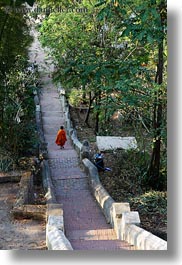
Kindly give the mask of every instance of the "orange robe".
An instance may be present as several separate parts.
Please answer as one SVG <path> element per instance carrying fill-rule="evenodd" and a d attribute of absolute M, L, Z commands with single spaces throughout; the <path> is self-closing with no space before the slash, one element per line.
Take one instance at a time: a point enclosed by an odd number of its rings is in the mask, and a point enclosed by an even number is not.
<path fill-rule="evenodd" d="M 65 130 L 64 129 L 60 129 L 57 134 L 55 143 L 58 145 L 63 146 L 64 146 L 65 142 L 67 141 L 66 134 Z"/>

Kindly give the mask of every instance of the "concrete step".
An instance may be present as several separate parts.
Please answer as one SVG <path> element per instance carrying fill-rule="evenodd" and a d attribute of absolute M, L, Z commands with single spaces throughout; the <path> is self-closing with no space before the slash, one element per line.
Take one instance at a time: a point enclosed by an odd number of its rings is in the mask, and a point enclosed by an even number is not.
<path fill-rule="evenodd" d="M 47 134 L 45 137 L 46 142 L 48 142 L 49 156 L 50 159 L 54 159 L 55 158 L 59 159 L 61 157 L 59 156 L 64 154 L 64 157 L 69 157 L 69 154 L 72 158 L 75 154 L 75 153 L 70 144 L 69 145 L 69 141 L 66 142 L 64 149 L 60 149 L 60 147 L 55 144 L 55 137 L 50 138 Z M 64 173 L 62 172 L 64 175 L 65 173 L 64 171 Z"/>
<path fill-rule="evenodd" d="M 51 135 L 56 137 L 60 124 L 61 123 L 57 123 L 56 127 L 53 123 L 53 125 L 48 124 L 50 125 L 45 125 L 44 123 L 43 127 L 44 133 L 46 135 Z"/>
<path fill-rule="evenodd" d="M 64 114 L 64 112 L 62 111 L 57 110 L 53 111 L 54 110 L 46 111 L 41 110 L 41 112 L 42 118 L 46 118 L 57 117 L 65 117 Z"/>
<path fill-rule="evenodd" d="M 48 102 L 41 102 L 41 111 L 46 112 L 44 111 L 50 112 L 54 111 L 55 112 L 60 111 L 60 105 L 58 103 L 54 102 L 50 103 L 50 101 L 46 101 Z"/>
<path fill-rule="evenodd" d="M 70 242 L 73 248 L 73 250 L 95 250 L 99 251 L 101 250 L 110 251 L 114 251 L 131 250 L 135 250 L 137 249 L 133 246 L 128 244 L 127 242 L 118 240 L 87 240 L 89 241 L 83 240 L 72 240 Z"/>
<path fill-rule="evenodd" d="M 118 250 L 135 250 L 134 246 L 131 245 L 124 241 L 118 240 L 116 237 L 115 231 L 112 229 L 95 229 L 93 230 L 68 230 L 70 231 L 65 234 L 71 243 L 73 249 L 78 250 L 88 250 L 86 249 L 93 250 L 111 250 L 109 251 Z"/>
<path fill-rule="evenodd" d="M 112 229 L 97 229 L 93 230 L 76 230 L 70 231 L 67 233 L 66 234 L 70 241 L 71 240 L 114 240 L 118 239 L 116 237 L 115 231 Z"/>
<path fill-rule="evenodd" d="M 63 116 L 64 115 L 59 114 L 61 115 L 57 114 L 59 115 L 55 115 L 47 116 L 45 117 L 44 115 L 43 119 L 42 117 L 43 123 L 45 126 L 48 125 L 54 125 L 55 127 L 58 126 L 58 130 L 59 129 L 61 122 L 62 124 L 65 119 Z"/>

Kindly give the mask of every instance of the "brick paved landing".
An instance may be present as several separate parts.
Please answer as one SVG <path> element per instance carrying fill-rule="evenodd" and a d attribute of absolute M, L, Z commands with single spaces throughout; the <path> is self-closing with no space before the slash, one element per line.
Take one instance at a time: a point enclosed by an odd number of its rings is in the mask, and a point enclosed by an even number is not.
<path fill-rule="evenodd" d="M 79 164 L 78 156 L 71 143 L 70 139 L 66 142 L 65 149 L 61 150 L 55 143 L 56 133 L 60 126 L 61 125 L 65 125 L 65 116 L 55 87 L 51 82 L 51 80 L 45 72 L 41 72 L 43 87 L 41 95 L 41 109 L 43 117 L 43 127 L 46 141 L 48 144 L 48 148 L 49 164 L 51 172 L 52 180 L 55 191 L 57 202 L 63 204 L 65 233 L 71 244 L 74 250 L 87 250 L 91 249 L 104 250 L 129 250 L 134 249 L 125 242 L 116 239 L 116 236 L 114 231 L 106 221 L 102 212 L 91 193 L 89 189 L 88 180 L 84 172 L 80 169 Z M 43 51 L 39 49 L 39 54 L 37 63 L 43 66 L 45 56 Z"/>

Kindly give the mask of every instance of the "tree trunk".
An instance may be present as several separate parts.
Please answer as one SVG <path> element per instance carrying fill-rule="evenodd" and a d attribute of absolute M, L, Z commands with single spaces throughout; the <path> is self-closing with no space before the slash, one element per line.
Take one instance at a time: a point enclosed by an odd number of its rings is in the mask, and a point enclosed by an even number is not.
<path fill-rule="evenodd" d="M 84 122 L 89 126 L 88 120 L 89 122 L 89 117 L 91 109 L 91 106 L 93 101 L 95 97 L 91 98 L 91 92 L 89 92 L 89 106 L 86 114 L 85 121 Z"/>
<path fill-rule="evenodd" d="M 156 101 L 154 104 L 153 124 L 154 128 L 154 140 L 152 153 L 150 165 L 148 174 L 151 179 L 151 184 L 155 184 L 155 186 L 158 185 L 157 179 L 158 180 L 159 179 L 160 169 L 160 162 L 161 142 L 161 134 L 162 114 L 162 106 L 161 97 L 160 98 L 161 91 L 160 90 L 157 94 L 156 92 Z M 159 62 L 160 62 L 158 67 L 158 84 L 160 85 L 162 81 L 163 64 L 163 58 L 162 60 L 163 54 L 163 46 L 161 45 L 159 49 Z M 160 63 L 161 63 L 162 63 L 161 66 Z"/>
<path fill-rule="evenodd" d="M 99 121 L 100 107 L 101 97 L 101 93 L 99 90 L 98 95 L 96 102 L 97 109 L 96 112 L 96 117 L 95 130 L 96 136 L 98 134 L 99 130 Z"/>
<path fill-rule="evenodd" d="M 0 40 L 1 42 L 2 38 L 5 28 L 6 24 L 8 20 L 9 15 L 7 14 L 6 14 L 4 22 L 0 31 Z"/>
<path fill-rule="evenodd" d="M 151 160 L 148 172 L 148 177 L 149 175 L 151 185 L 156 188 L 160 188 L 159 178 L 160 176 L 160 167 L 161 139 L 161 135 L 162 115 L 162 109 L 163 111 L 162 104 L 161 95 L 162 91 L 160 89 L 155 95 L 155 100 L 154 104 L 153 117 L 154 137 L 154 140 L 152 153 Z M 155 81 L 160 86 L 163 82 L 163 69 L 164 65 L 163 58 L 163 48 L 164 50 L 163 44 L 164 38 L 162 37 L 159 44 L 158 49 L 158 63 L 156 76 Z M 161 24 L 163 27 L 163 18 L 161 13 Z M 160 8 L 163 8 L 162 4 L 161 4 Z"/>
<path fill-rule="evenodd" d="M 86 92 L 85 85 L 83 85 L 83 91 L 82 98 L 82 102 L 83 104 L 87 103 L 86 100 Z"/>

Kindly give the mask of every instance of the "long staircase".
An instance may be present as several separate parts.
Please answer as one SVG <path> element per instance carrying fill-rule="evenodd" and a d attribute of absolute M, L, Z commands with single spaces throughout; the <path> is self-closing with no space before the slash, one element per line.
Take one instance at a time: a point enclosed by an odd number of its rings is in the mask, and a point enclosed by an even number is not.
<path fill-rule="evenodd" d="M 49 61 L 45 59 L 46 55 L 36 37 L 31 49 L 32 57 L 32 61 L 37 63 L 41 77 L 42 87 L 40 101 L 45 139 L 48 144 L 48 160 L 51 172 L 51 176 L 53 184 L 57 202 L 63 204 L 64 221 L 65 235 L 70 242 L 74 250 L 134 250 L 135 248 L 126 242 L 117 239 L 115 232 L 107 222 L 100 208 L 91 193 L 89 187 L 87 176 L 80 168 L 78 156 L 72 145 L 71 141 L 69 138 L 65 145 L 65 149 L 60 149 L 55 143 L 56 134 L 60 126 L 65 124 L 65 114 L 61 105 L 58 93 L 52 82 L 51 75 L 54 66 Z"/>
<path fill-rule="evenodd" d="M 55 137 L 60 125 L 64 125 L 65 121 L 64 113 L 61 108 L 59 97 L 54 87 L 51 83 L 51 80 L 46 80 L 46 83 L 44 83 L 41 98 L 41 104 L 43 123 L 43 127 L 46 141 L 48 144 L 48 158 L 52 180 L 55 191 L 57 202 L 63 204 L 64 221 L 65 229 L 65 234 L 74 249 L 80 250 L 87 249 L 117 250 L 120 249 L 135 249 L 124 241 L 117 240 L 115 232 L 106 221 L 104 216 L 101 210 L 97 204 L 90 191 L 87 177 L 79 166 L 79 161 L 78 156 L 71 143 L 69 136 L 64 149 L 60 149 L 55 143 Z"/>

